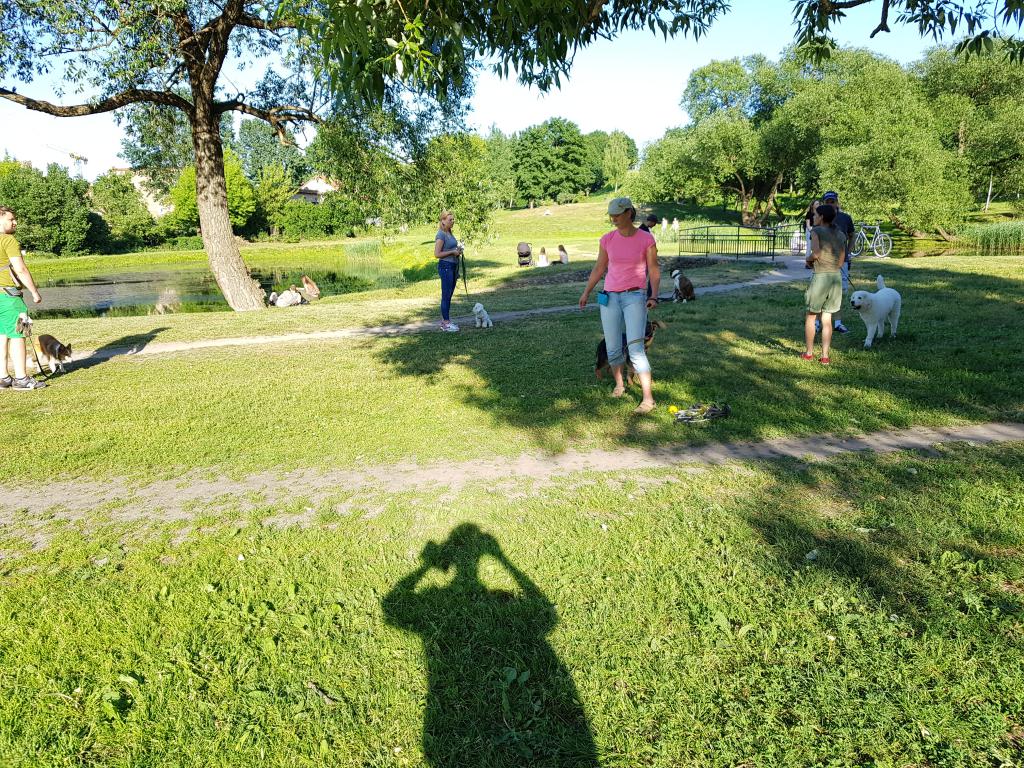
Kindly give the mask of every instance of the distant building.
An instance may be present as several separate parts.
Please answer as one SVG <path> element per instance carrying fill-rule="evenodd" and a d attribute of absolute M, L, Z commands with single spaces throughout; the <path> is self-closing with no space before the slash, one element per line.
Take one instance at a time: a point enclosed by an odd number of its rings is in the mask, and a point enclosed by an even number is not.
<path fill-rule="evenodd" d="M 291 200 L 303 200 L 315 204 L 321 203 L 325 195 L 330 192 L 337 191 L 340 185 L 330 181 L 322 176 L 315 176 L 308 180 L 300 186 L 296 193 L 292 196 Z"/>

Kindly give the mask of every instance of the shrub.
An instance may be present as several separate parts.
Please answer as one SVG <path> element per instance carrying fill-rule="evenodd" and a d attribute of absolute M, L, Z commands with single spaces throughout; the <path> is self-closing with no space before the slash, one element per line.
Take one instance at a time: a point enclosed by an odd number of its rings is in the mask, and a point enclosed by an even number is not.
<path fill-rule="evenodd" d="M 328 234 L 328 212 L 325 207 L 301 200 L 292 200 L 285 205 L 282 216 L 282 223 L 285 236 L 289 240 L 324 237 Z"/>
<path fill-rule="evenodd" d="M 357 225 L 363 224 L 362 210 L 359 205 L 342 193 L 330 193 L 324 196 L 322 204 L 315 204 L 300 200 L 289 201 L 284 207 L 282 218 L 283 229 L 286 239 L 293 240 L 319 238 L 335 235 L 352 236 Z"/>
<path fill-rule="evenodd" d="M 199 250 L 203 250 L 204 246 L 201 235 L 185 235 L 181 236 L 169 237 L 153 249 L 158 250 L 187 251 Z"/>

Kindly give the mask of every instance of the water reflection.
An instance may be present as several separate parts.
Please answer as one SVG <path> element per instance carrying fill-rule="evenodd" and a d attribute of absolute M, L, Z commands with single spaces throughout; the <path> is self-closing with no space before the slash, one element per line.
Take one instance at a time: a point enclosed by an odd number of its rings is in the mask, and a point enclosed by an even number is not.
<path fill-rule="evenodd" d="M 226 310 L 228 306 L 221 294 L 211 273 L 205 269 L 182 268 L 162 271 L 132 271 L 58 279 L 41 283 L 44 303 L 32 313 L 36 317 L 58 317 L 162 314 Z M 274 291 L 281 292 L 293 284 L 301 285 L 302 275 L 308 275 L 319 286 L 322 296 L 350 293 L 385 287 L 397 287 L 406 281 L 400 270 L 375 269 L 352 272 L 311 267 L 297 267 L 284 269 L 252 269 L 250 273 L 268 295 Z"/>

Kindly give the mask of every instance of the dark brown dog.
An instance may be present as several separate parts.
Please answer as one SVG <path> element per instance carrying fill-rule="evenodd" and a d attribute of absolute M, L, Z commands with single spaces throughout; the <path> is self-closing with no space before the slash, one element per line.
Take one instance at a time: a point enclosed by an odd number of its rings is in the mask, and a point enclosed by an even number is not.
<path fill-rule="evenodd" d="M 600 381 L 606 374 L 611 376 L 611 370 L 608 359 L 606 342 L 603 338 L 596 347 L 595 375 Z M 645 351 L 649 349 L 652 343 L 657 329 L 663 329 L 667 327 L 662 320 L 648 320 L 645 327 L 644 347 Z M 627 384 L 635 383 L 637 377 L 628 356 L 628 350 L 625 364 L 624 379 Z M 627 341 L 624 334 L 623 339 L 623 348 L 626 349 Z"/>

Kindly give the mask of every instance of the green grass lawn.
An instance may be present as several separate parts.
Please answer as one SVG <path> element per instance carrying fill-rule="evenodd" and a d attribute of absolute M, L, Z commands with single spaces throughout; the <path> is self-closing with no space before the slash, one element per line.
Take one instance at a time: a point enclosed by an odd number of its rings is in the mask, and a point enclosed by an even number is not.
<path fill-rule="evenodd" d="M 271 502 L 259 492 L 198 498 L 173 515 L 122 500 L 83 509 L 70 494 L 42 513 L 0 508 L 0 765 L 25 766 L 913 766 L 1016 766 L 1024 756 L 1024 444 L 945 446 L 930 454 L 849 455 L 823 462 L 789 460 L 568 475 L 549 482 L 476 481 L 444 487 L 337 486 L 314 500 L 299 482 L 289 502 Z M 501 323 L 486 331 L 216 349 L 88 362 L 36 393 L 0 392 L 0 419 L 12 439 L 3 464 L 8 481 L 29 488 L 187 482 L 282 472 L 375 471 L 387 466 L 554 455 L 570 449 L 635 448 L 1024 419 L 1024 295 L 1019 258 L 963 256 L 856 263 L 856 287 L 868 286 L 880 270 L 905 299 L 899 337 L 862 351 L 864 323 L 849 313 L 830 368 L 799 361 L 803 285 L 777 285 L 658 307 L 667 324 L 650 351 L 660 408 L 647 420 L 630 417 L 638 392 L 618 402 L 593 377 L 593 353 L 601 331 L 594 309 Z M 432 280 L 272 312 L 49 320 L 38 327 L 82 349 L 343 328 L 435 318 L 437 283 Z M 477 255 L 471 296 L 456 300 L 457 315 L 479 298 L 493 311 L 574 304 L 604 223 L 562 207 L 535 211 Z M 575 255 L 567 273 L 515 267 L 515 239 L 549 242 Z M 664 406 L 725 399 L 734 416 L 700 428 L 674 423 Z M 729 262 L 690 270 L 697 285 L 751 279 L 765 266 Z"/>
<path fill-rule="evenodd" d="M 110 523 L 97 518 L 64 527 L 46 548 L 0 561 L 0 751 L 8 765 L 669 766 L 1017 765 L 1024 714 L 1024 566 L 1024 446 L 944 448 L 937 456 L 845 457 L 820 466 L 794 462 L 582 476 L 515 496 L 476 486 L 443 496 L 426 491 L 394 495 L 373 519 L 323 508 L 312 527 L 279 529 L 262 523 L 281 509 L 241 512 L 201 505 L 191 522 Z"/>
<path fill-rule="evenodd" d="M 0 404 L 5 423 L 25 438 L 25 448 L 7 457 L 8 470 L 33 481 L 51 477 L 167 476 L 209 466 L 233 473 L 270 469 L 432 459 L 443 445 L 467 458 L 614 445 L 655 446 L 667 441 L 754 440 L 783 436 L 1019 418 L 1024 409 L 1024 344 L 1018 331 L 1024 318 L 1018 259 L 946 257 L 906 261 L 860 262 L 853 276 L 860 286 L 870 283 L 876 266 L 905 297 L 900 336 L 863 351 L 863 324 L 855 315 L 846 317 L 853 332 L 837 339 L 832 369 L 799 361 L 803 285 L 791 284 L 661 306 L 656 314 L 668 323 L 651 350 L 656 396 L 662 406 L 712 400 L 729 401 L 736 415 L 710 432 L 681 430 L 663 408 L 643 422 L 627 418 L 636 397 L 615 401 L 593 378 L 594 348 L 601 335 L 595 310 L 499 324 L 486 332 L 469 328 L 458 336 L 436 333 L 336 342 L 302 342 L 256 348 L 230 347 L 149 357 L 92 361 L 54 382 L 43 397 L 6 393 Z M 175 340 L 341 327 L 385 320 L 433 319 L 435 298 L 375 303 L 369 293 L 354 301 L 261 313 L 50 321 L 45 329 L 81 348 L 90 346 L 74 333 L 116 348 L 140 339 Z M 507 290 L 491 309 L 532 307 L 542 292 L 525 288 Z M 564 304 L 578 294 L 575 289 L 553 299 Z M 455 312 L 469 310 L 462 298 Z"/>

